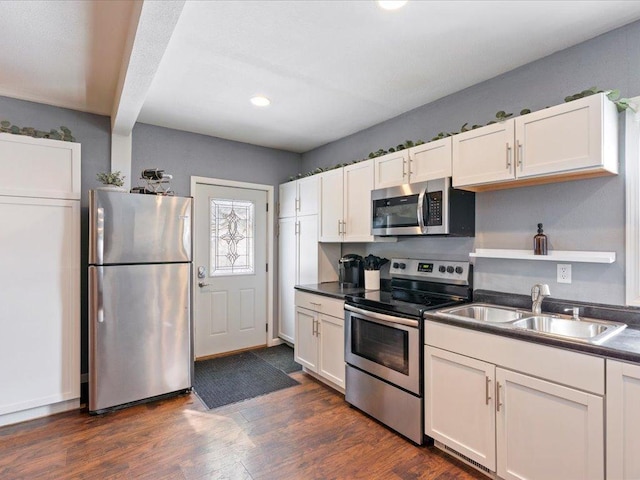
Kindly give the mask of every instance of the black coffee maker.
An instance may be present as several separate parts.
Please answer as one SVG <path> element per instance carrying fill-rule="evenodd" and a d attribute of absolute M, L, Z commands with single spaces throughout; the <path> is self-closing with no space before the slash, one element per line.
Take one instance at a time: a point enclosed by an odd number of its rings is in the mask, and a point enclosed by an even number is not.
<path fill-rule="evenodd" d="M 345 254 L 339 261 L 339 282 L 341 288 L 360 288 L 364 287 L 364 260 L 360 255 L 354 254 Z"/>

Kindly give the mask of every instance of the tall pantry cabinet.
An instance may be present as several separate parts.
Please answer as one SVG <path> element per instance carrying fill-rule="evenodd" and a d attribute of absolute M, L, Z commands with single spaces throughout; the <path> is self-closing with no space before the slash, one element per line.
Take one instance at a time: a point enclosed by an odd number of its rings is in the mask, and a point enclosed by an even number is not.
<path fill-rule="evenodd" d="M 0 316 L 0 426 L 79 407 L 80 387 L 80 167 L 81 146 L 75 143 L 6 134 L 0 134 L 0 213 Z"/>
<path fill-rule="evenodd" d="M 316 284 L 321 282 L 337 280 L 337 263 L 340 253 L 339 245 L 323 245 L 318 243 L 319 203 L 318 176 L 315 175 L 279 185 L 279 204 L 278 237 L 279 244 L 278 259 L 278 279 L 279 323 L 278 336 L 291 343 L 295 343 L 295 285 Z"/>

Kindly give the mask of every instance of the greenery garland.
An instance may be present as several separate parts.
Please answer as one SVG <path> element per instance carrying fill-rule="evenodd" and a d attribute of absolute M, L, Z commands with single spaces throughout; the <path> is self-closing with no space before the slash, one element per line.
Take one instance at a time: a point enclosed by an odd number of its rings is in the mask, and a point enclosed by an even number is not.
<path fill-rule="evenodd" d="M 36 138 L 47 138 L 57 140 L 74 142 L 75 139 L 68 128 L 64 126 L 60 126 L 60 131 L 53 129 L 48 132 L 37 130 L 32 127 L 19 127 L 6 120 L 0 121 L 0 132 L 28 136 Z"/>
<path fill-rule="evenodd" d="M 290 176 L 289 181 L 310 176 L 327 171 L 339 168 L 371 159 L 426 143 L 421 140 L 415 141 L 407 140 L 402 144 L 400 144 L 395 147 L 391 147 L 386 150 L 382 148 L 374 152 L 369 153 L 368 158 L 353 161 L 349 163 L 343 163 L 325 168 L 319 167 L 307 173 L 298 173 L 297 176 Z M 596 94 L 601 93 L 605 93 L 610 101 L 614 102 L 619 113 L 629 109 L 637 111 L 638 106 L 630 103 L 629 99 L 621 98 L 619 90 L 602 90 L 597 87 L 592 87 L 580 92 L 565 97 L 563 101 L 568 102 Z M 429 141 L 434 141 L 446 138 L 461 133 L 504 121 L 513 116 L 513 113 L 507 113 L 504 111 L 497 111 L 495 118 L 483 125 L 475 124 L 468 128 L 468 122 L 463 124 L 458 132 L 440 132 Z M 531 109 L 525 108 L 520 111 L 520 115 L 531 113 Z"/>

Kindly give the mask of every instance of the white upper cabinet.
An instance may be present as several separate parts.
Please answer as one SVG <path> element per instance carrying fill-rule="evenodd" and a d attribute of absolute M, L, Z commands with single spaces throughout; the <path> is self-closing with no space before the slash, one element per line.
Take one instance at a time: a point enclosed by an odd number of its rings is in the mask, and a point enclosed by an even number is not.
<path fill-rule="evenodd" d="M 371 233 L 371 192 L 374 180 L 374 164 L 373 160 L 368 160 L 337 169 L 331 170 L 320 174 L 320 224 L 319 241 L 324 242 L 365 242 L 375 240 Z"/>
<path fill-rule="evenodd" d="M 514 121 L 507 121 L 493 124 L 453 136 L 453 187 L 466 186 L 506 180 L 511 180 L 515 178 L 513 145 L 514 131 Z"/>
<path fill-rule="evenodd" d="M 409 183 L 414 183 L 452 176 L 452 139 L 449 137 L 441 140 L 434 141 L 406 149 L 399 152 L 394 152 L 374 159 L 374 189 L 391 187 Z"/>
<path fill-rule="evenodd" d="M 452 138 L 448 137 L 440 140 L 433 141 L 408 149 L 409 157 L 409 183 L 421 182 L 441 178 L 452 176 Z"/>
<path fill-rule="evenodd" d="M 317 214 L 319 210 L 319 179 L 317 175 L 307 177 L 279 185 L 279 218 Z"/>
<path fill-rule="evenodd" d="M 326 171 L 319 175 L 320 185 L 320 225 L 319 240 L 322 242 L 342 242 L 343 206 L 343 168 L 339 168 L 334 170 Z"/>
<path fill-rule="evenodd" d="M 297 207 L 297 215 L 299 216 L 314 215 L 319 213 L 319 179 L 318 175 L 313 175 L 308 177 L 297 180 L 297 198 L 298 202 Z"/>
<path fill-rule="evenodd" d="M 614 103 L 610 101 L 601 93 L 456 135 L 453 138 L 453 186 L 478 191 L 571 180 L 618 173 L 618 114 Z"/>
<path fill-rule="evenodd" d="M 81 145 L 77 143 L 46 139 L 35 138 L 5 133 L 0 133 L 0 171 L 5 172 L 0 177 L 0 195 L 46 198 L 73 199 L 80 199 L 81 193 L 80 175 Z"/>
<path fill-rule="evenodd" d="M 409 153 L 407 149 L 387 154 L 374 159 L 374 189 L 391 187 L 404 184 L 409 182 Z"/>
<path fill-rule="evenodd" d="M 343 241 L 358 242 L 374 241 L 371 232 L 371 225 L 372 217 L 371 210 L 372 206 L 371 197 L 371 192 L 373 188 L 374 174 L 372 161 L 365 161 L 344 167 L 344 202 L 343 227 L 342 231 L 343 237 Z"/>
<path fill-rule="evenodd" d="M 279 218 L 296 217 L 297 197 L 297 181 L 290 181 L 290 182 L 279 185 Z"/>

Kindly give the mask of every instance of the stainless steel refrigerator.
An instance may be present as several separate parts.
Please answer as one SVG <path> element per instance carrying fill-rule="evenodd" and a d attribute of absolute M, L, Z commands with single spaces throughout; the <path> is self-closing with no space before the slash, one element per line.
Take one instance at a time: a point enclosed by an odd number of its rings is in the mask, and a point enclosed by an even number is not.
<path fill-rule="evenodd" d="M 98 413 L 135 402 L 176 392 L 187 391 L 192 387 L 193 363 L 191 290 L 192 248 L 191 228 L 192 198 L 135 194 L 94 189 L 89 194 L 89 412 Z"/>

